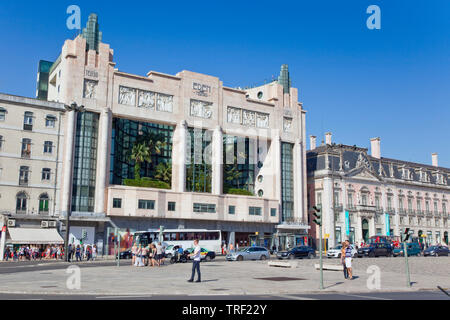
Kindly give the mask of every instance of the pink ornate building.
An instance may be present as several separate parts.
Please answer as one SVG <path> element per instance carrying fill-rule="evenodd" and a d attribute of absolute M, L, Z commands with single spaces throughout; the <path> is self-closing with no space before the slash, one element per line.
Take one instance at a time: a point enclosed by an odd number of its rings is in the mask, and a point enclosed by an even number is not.
<path fill-rule="evenodd" d="M 427 244 L 444 243 L 448 244 L 450 185 L 450 169 L 439 167 L 437 154 L 432 154 L 432 165 L 414 163 L 381 157 L 380 146 L 380 138 L 371 139 L 371 154 L 368 154 L 368 149 L 332 143 L 330 133 L 326 133 L 326 144 L 316 147 L 316 137 L 311 136 L 311 149 L 307 153 L 309 219 L 311 226 L 311 239 L 317 239 L 318 230 L 311 218 L 313 205 L 321 207 L 323 214 L 323 234 L 328 236 L 328 248 L 346 239 L 358 244 L 372 236 L 379 235 L 398 236 L 406 228 L 410 228 L 414 236 Z"/>

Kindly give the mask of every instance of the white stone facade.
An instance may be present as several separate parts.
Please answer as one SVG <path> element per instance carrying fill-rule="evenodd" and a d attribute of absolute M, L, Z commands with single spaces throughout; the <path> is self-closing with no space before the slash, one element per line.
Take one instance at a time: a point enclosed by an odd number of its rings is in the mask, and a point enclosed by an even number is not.
<path fill-rule="evenodd" d="M 11 215 L 9 219 L 36 218 L 36 220 L 58 216 L 60 205 L 60 179 L 62 172 L 64 117 L 65 110 L 62 104 L 4 94 L 0 94 L 0 134 L 1 138 L 0 149 L 0 210 L 2 214 Z M 24 194 L 26 200 L 18 206 L 18 194 Z M 47 195 L 49 202 L 40 204 L 40 198 L 43 202 Z"/>

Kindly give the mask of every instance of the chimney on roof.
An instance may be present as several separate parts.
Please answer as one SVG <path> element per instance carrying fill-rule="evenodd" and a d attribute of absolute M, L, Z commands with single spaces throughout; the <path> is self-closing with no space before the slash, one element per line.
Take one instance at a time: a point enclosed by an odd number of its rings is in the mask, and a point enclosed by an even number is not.
<path fill-rule="evenodd" d="M 327 145 L 331 145 L 332 143 L 332 134 L 333 133 L 329 132 L 325 134 L 325 139 L 326 137 L 325 141 Z"/>
<path fill-rule="evenodd" d="M 310 150 L 312 150 L 316 149 L 316 138 L 318 137 L 311 135 L 310 138 Z"/>
<path fill-rule="evenodd" d="M 438 155 L 437 153 L 433 153 L 432 156 L 432 164 L 434 167 L 438 167 Z"/>
<path fill-rule="evenodd" d="M 371 139 L 371 153 L 372 157 L 379 159 L 381 158 L 381 152 L 380 147 L 381 141 L 379 137 Z"/>

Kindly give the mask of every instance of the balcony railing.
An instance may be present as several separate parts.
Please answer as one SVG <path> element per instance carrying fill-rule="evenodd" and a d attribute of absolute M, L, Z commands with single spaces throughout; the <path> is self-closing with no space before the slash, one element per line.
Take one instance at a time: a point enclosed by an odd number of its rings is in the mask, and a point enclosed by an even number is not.
<path fill-rule="evenodd" d="M 358 209 L 352 204 L 347 204 L 346 210 L 347 209 L 349 211 L 355 211 Z"/>
<path fill-rule="evenodd" d="M 402 208 L 399 209 L 399 214 L 404 215 L 406 215 L 408 211 L 406 209 Z"/>
<path fill-rule="evenodd" d="M 28 186 L 28 179 L 19 179 L 19 185 L 22 186 Z"/>
<path fill-rule="evenodd" d="M 377 214 L 382 214 L 384 211 L 385 210 L 381 207 L 377 207 L 376 206 L 375 211 Z"/>
<path fill-rule="evenodd" d="M 339 204 L 335 204 L 334 206 L 334 210 L 338 212 L 341 212 L 343 209 L 343 205 L 338 203 Z"/>
<path fill-rule="evenodd" d="M 448 218 L 449 214 L 446 212 L 441 212 L 442 217 L 444 218 Z"/>
<path fill-rule="evenodd" d="M 418 210 L 416 211 L 418 216 L 424 216 L 424 211 L 420 210 Z"/>
<path fill-rule="evenodd" d="M 434 216 L 436 217 L 440 217 L 441 215 L 442 214 L 438 211 L 434 211 Z"/>
<path fill-rule="evenodd" d="M 27 214 L 27 213 L 26 209 L 22 210 L 23 209 L 16 209 L 16 214 L 23 215 Z"/>
<path fill-rule="evenodd" d="M 367 205 L 358 205 L 357 208 L 358 211 L 363 212 L 375 212 L 375 206 Z"/>
<path fill-rule="evenodd" d="M 389 208 L 389 207 L 386 209 L 387 213 L 391 214 L 395 214 L 396 210 L 393 208 Z"/>
<path fill-rule="evenodd" d="M 428 217 L 432 217 L 433 216 L 433 212 L 431 211 L 425 211 L 426 216 Z"/>
<path fill-rule="evenodd" d="M 412 216 L 415 216 L 416 215 L 416 211 L 413 209 L 408 209 L 408 214 Z"/>

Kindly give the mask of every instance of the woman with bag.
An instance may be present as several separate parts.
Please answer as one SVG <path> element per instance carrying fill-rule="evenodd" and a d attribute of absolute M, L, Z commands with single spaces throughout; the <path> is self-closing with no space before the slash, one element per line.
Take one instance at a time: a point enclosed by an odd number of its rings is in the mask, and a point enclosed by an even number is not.
<path fill-rule="evenodd" d="M 153 243 L 151 246 L 151 262 L 152 266 L 155 266 L 157 262 L 157 250 L 155 245 Z"/>

